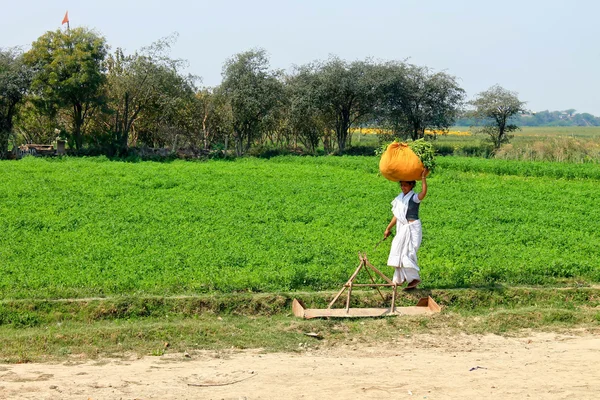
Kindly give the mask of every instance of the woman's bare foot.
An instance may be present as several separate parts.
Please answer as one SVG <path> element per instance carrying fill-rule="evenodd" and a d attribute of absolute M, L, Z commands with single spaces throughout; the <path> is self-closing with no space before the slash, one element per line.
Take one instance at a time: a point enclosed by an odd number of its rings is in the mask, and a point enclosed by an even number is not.
<path fill-rule="evenodd" d="M 417 279 L 416 279 L 412 281 L 402 290 L 406 290 L 404 291 L 415 289 L 421 281 Z"/>

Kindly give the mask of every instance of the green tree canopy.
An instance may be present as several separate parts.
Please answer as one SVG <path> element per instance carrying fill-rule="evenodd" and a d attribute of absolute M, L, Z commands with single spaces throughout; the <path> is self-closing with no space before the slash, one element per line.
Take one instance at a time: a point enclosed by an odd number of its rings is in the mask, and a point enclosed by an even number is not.
<path fill-rule="evenodd" d="M 26 63 L 33 68 L 35 73 L 32 84 L 32 91 L 43 101 L 47 101 L 67 110 L 70 116 L 72 131 L 72 138 L 78 150 L 83 146 L 82 130 L 89 117 L 104 101 L 101 88 L 105 81 L 104 68 L 104 61 L 107 54 L 107 47 L 105 39 L 89 29 L 82 27 L 78 27 L 67 31 L 59 30 L 47 32 L 34 42 L 30 51 L 25 54 Z"/>
<path fill-rule="evenodd" d="M 458 84 L 455 77 L 443 72 L 434 73 L 427 67 L 408 65 L 402 63 L 392 62 L 386 65 L 381 110 L 385 120 L 389 123 L 394 131 L 402 136 L 416 140 L 423 137 L 426 129 L 445 130 L 449 129 L 457 118 L 463 105 L 465 92 Z"/>
<path fill-rule="evenodd" d="M 176 104 L 178 99 L 185 98 L 191 98 L 194 90 L 194 77 L 184 76 L 179 72 L 184 65 L 184 61 L 169 57 L 168 52 L 176 36 L 171 36 L 162 39 L 143 49 L 131 55 L 125 55 L 122 49 L 118 49 L 107 57 L 107 94 L 110 119 L 109 125 L 119 152 L 123 155 L 127 152 L 131 129 L 139 118 L 145 117 L 144 125 L 153 132 L 157 129 L 148 119 L 155 120 L 173 114 L 173 110 L 167 108 Z"/>
<path fill-rule="evenodd" d="M 7 154 L 9 139 L 13 129 L 13 119 L 17 113 L 17 107 L 25 95 L 30 85 L 32 77 L 32 71 L 24 63 L 22 53 L 16 49 L 0 50 L 0 159 L 5 158 Z"/>
<path fill-rule="evenodd" d="M 378 67 L 369 60 L 361 61 L 356 61 L 349 63 L 332 55 L 327 61 L 315 63 L 306 67 L 312 69 L 316 79 L 314 84 L 315 98 L 318 107 L 324 115 L 322 120 L 327 122 L 331 130 L 335 132 L 339 151 L 341 154 L 346 150 L 350 127 L 371 116 L 375 109 L 380 88 L 380 81 L 378 77 Z"/>
<path fill-rule="evenodd" d="M 280 78 L 281 74 L 279 71 L 270 71 L 268 58 L 264 49 L 257 49 L 237 54 L 225 62 L 223 69 L 223 81 L 221 86 L 230 101 L 232 113 L 233 128 L 237 154 L 240 155 L 249 149 L 253 140 L 259 136 L 261 126 L 282 100 L 283 92 L 283 85 Z"/>
<path fill-rule="evenodd" d="M 288 100 L 288 125 L 291 132 L 311 153 L 315 152 L 323 134 L 328 128 L 323 119 L 323 114 L 318 104 L 317 94 L 318 86 L 316 76 L 311 69 L 306 67 L 298 67 L 294 74 L 287 77 L 286 82 L 286 96 Z"/>
<path fill-rule="evenodd" d="M 199 138 L 201 140 L 203 149 L 208 150 L 212 144 L 219 142 L 224 144 L 226 149 L 228 140 L 232 133 L 232 117 L 231 108 L 226 97 L 220 87 L 214 88 L 203 88 L 196 93 L 194 105 L 194 112 L 193 116 L 194 120 L 199 121 L 201 134 Z"/>

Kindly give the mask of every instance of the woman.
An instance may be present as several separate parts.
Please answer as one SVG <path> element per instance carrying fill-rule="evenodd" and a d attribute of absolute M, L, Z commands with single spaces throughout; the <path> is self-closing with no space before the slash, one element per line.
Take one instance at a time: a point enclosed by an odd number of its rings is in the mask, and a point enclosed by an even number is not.
<path fill-rule="evenodd" d="M 384 238 L 387 238 L 391 233 L 391 229 L 396 225 L 396 234 L 393 240 L 387 264 L 395 268 L 393 279 L 394 283 L 400 284 L 409 282 L 405 290 L 414 289 L 421 282 L 417 262 L 417 252 L 420 246 L 422 238 L 422 228 L 418 213 L 420 203 L 425 197 L 427 193 L 427 188 L 426 177 L 428 170 L 424 169 L 422 176 L 422 191 L 417 194 L 413 191 L 416 181 L 400 181 L 401 192 L 392 202 L 392 210 L 393 216 L 384 233 Z"/>

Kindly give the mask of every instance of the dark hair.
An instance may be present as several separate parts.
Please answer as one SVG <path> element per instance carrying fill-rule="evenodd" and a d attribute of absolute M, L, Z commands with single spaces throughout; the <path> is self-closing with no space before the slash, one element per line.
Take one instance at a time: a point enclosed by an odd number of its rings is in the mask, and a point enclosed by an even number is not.
<path fill-rule="evenodd" d="M 402 184 L 400 183 L 405 182 L 409 184 L 410 186 L 411 184 L 411 188 L 414 188 L 416 184 L 416 181 L 414 180 L 410 181 L 401 181 L 398 183 Z"/>

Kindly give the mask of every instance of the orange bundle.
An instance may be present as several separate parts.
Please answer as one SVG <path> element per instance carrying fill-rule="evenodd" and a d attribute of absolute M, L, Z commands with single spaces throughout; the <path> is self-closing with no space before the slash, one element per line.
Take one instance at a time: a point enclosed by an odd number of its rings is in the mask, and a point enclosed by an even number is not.
<path fill-rule="evenodd" d="M 392 142 L 382 155 L 379 165 L 380 172 L 386 179 L 397 182 L 400 181 L 406 181 L 421 180 L 421 176 L 424 169 L 424 165 L 420 159 L 410 148 L 406 143 Z"/>

